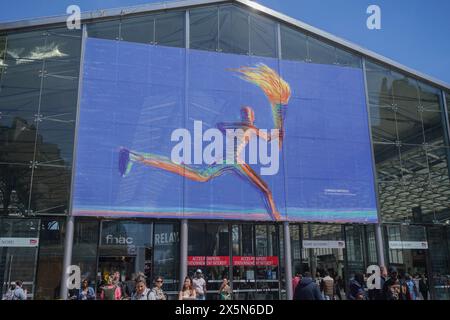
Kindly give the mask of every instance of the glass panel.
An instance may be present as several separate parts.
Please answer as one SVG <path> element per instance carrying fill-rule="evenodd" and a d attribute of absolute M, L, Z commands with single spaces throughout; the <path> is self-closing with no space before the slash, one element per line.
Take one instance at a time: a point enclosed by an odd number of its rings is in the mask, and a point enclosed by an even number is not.
<path fill-rule="evenodd" d="M 436 145 L 444 146 L 444 140 L 443 138 L 444 134 L 443 127 L 442 123 L 443 123 L 440 104 L 441 102 L 441 92 L 437 89 L 429 86 L 418 81 L 419 101 L 419 109 L 422 113 L 422 122 L 424 133 L 425 142 L 429 144 Z"/>
<path fill-rule="evenodd" d="M 179 278 L 178 272 L 180 263 L 179 260 L 179 248 L 180 244 L 179 239 L 179 224 L 163 223 L 156 223 L 154 226 L 154 256 L 153 279 L 157 276 L 164 276 L 164 283 L 163 288 L 172 300 L 177 298 Z M 151 261 L 146 261 L 146 264 L 151 263 Z"/>
<path fill-rule="evenodd" d="M 362 226 L 353 225 L 355 226 L 345 226 L 346 243 L 347 259 L 347 268 L 346 272 L 350 280 L 357 272 L 365 274 L 364 250 L 362 234 Z"/>
<path fill-rule="evenodd" d="M 155 40 L 156 44 L 165 46 L 180 47 L 185 47 L 185 39 L 184 35 L 185 33 L 185 12 L 174 12 L 156 16 L 155 29 Z"/>
<path fill-rule="evenodd" d="M 219 50 L 228 53 L 245 54 L 249 54 L 249 14 L 245 11 L 234 6 L 225 6 L 219 8 Z"/>
<path fill-rule="evenodd" d="M 59 28 L 55 29 L 51 29 L 46 31 L 46 38 L 45 40 L 47 48 L 47 52 L 42 58 L 48 61 L 63 60 L 69 62 L 69 61 L 74 62 L 78 65 L 76 71 L 77 75 L 78 73 L 79 66 L 78 62 L 80 58 L 81 54 L 81 41 L 82 31 L 77 29 L 71 30 L 64 28 Z"/>
<path fill-rule="evenodd" d="M 23 281 L 23 287 L 27 292 L 27 298 L 32 300 L 35 290 L 35 277 L 37 253 L 37 247 L 6 247 L 0 247 L 0 296 L 7 291 L 8 286 L 13 282 L 17 280 Z M 0 222 L 0 238 L 6 237 L 21 238 L 38 238 L 39 234 L 39 219 L 2 219 Z"/>
<path fill-rule="evenodd" d="M 43 56 L 49 51 L 46 46 L 45 39 L 47 32 L 43 30 L 28 32 L 16 33 L 12 33 L 8 34 L 6 60 L 14 61 L 14 64 L 25 64 L 34 62 L 37 60 L 42 60 Z M 10 65 L 7 61 L 7 65 L 10 66 Z"/>
<path fill-rule="evenodd" d="M 4 163 L 23 163 L 29 164 L 33 159 L 34 147 L 36 135 L 36 114 L 38 113 L 42 66 L 42 62 L 35 62 L 19 63 L 19 60 L 7 60 L 8 67 L 4 70 L 0 86 L 0 161 Z"/>
<path fill-rule="evenodd" d="M 307 36 L 298 31 L 285 26 L 281 24 L 281 51 L 282 59 L 291 60 L 306 61 L 308 56 L 307 51 Z"/>
<path fill-rule="evenodd" d="M 190 17 L 190 48 L 192 49 L 209 50 L 214 51 L 218 49 L 218 7 L 208 7 L 206 8 L 194 9 L 189 11 Z"/>
<path fill-rule="evenodd" d="M 0 208 L 0 212 L 4 215 L 24 215 L 28 213 L 31 178 L 31 169 L 29 166 L 21 165 L 0 165 Z"/>
<path fill-rule="evenodd" d="M 335 48 L 332 46 L 314 38 L 308 37 L 308 44 L 309 60 L 314 63 L 323 64 L 335 64 L 336 62 Z"/>
<path fill-rule="evenodd" d="M 418 93 L 417 86 L 417 82 L 413 79 L 408 78 L 393 72 L 393 76 L 397 79 L 393 81 L 394 107 L 394 111 L 396 111 L 396 123 L 399 141 L 408 144 L 423 144 L 424 140 L 422 127 L 421 114 L 419 107 Z"/>
<path fill-rule="evenodd" d="M 373 263 L 374 265 L 378 264 L 377 252 L 376 245 L 375 230 L 375 226 L 367 225 L 369 226 L 366 226 L 367 233 L 366 231 L 367 236 L 368 252 L 368 260 L 369 258 L 368 264 L 372 265 Z"/>
<path fill-rule="evenodd" d="M 51 61 L 45 63 L 46 74 L 43 83 L 38 130 L 37 156 L 36 161 L 48 164 L 71 165 L 72 161 L 74 131 L 76 115 L 77 97 L 78 80 L 79 60 L 71 62 Z"/>
<path fill-rule="evenodd" d="M 136 17 L 124 19 L 121 22 L 121 28 L 120 26 L 121 34 L 121 40 L 125 41 L 141 43 L 154 44 L 154 26 L 155 22 L 154 20 L 154 16 L 143 16 L 141 17 Z"/>
<path fill-rule="evenodd" d="M 277 57 L 277 41 L 276 37 L 277 31 L 276 23 L 266 18 L 255 15 L 250 15 L 250 51 L 251 55 L 259 56 L 272 57 Z"/>
<path fill-rule="evenodd" d="M 366 68 L 371 120 L 371 125 L 379 185 L 382 221 L 396 221 L 401 222 L 413 220 L 417 222 L 424 221 L 432 221 L 439 217 L 445 217 L 446 208 L 445 203 L 448 199 L 448 167 L 447 162 L 448 150 L 444 149 L 445 143 L 441 113 L 439 90 L 407 76 L 371 62 L 366 62 Z"/>
<path fill-rule="evenodd" d="M 372 137 L 374 143 L 393 144 L 398 140 L 397 131 L 396 114 L 393 107 L 389 105 L 371 105 L 369 110 L 371 123 Z"/>
<path fill-rule="evenodd" d="M 288 227 L 290 228 L 291 242 L 291 252 L 292 266 L 292 270 L 293 276 L 298 273 L 302 273 L 301 248 L 301 244 L 300 225 L 292 225 L 292 224 Z"/>
<path fill-rule="evenodd" d="M 362 62 L 361 58 L 358 56 L 351 53 L 338 48 L 336 48 L 336 60 L 337 64 L 344 66 L 350 67 L 361 68 Z"/>
<path fill-rule="evenodd" d="M 206 239 L 205 243 L 206 249 L 205 254 L 207 257 L 220 257 L 221 261 L 228 258 L 229 260 L 230 250 L 230 243 L 228 224 L 206 224 L 206 234 L 205 232 Z M 211 265 L 211 262 L 207 263 L 205 270 L 205 277 L 208 282 L 208 293 L 207 299 L 217 299 L 218 297 L 217 293 L 222 283 L 223 276 L 229 278 L 229 264 L 217 265 Z"/>
<path fill-rule="evenodd" d="M 60 283 L 62 270 L 64 246 L 64 230 L 65 218 L 42 218 L 39 243 L 39 259 L 38 263 L 39 267 L 37 271 L 36 281 L 37 286 L 35 299 L 58 299 L 59 295 Z"/>
<path fill-rule="evenodd" d="M 97 288 L 101 281 L 101 276 L 97 276 L 97 248 L 99 240 L 99 221 L 92 219 L 87 220 L 85 219 L 76 219 L 75 224 L 72 257 L 72 264 L 80 266 L 81 275 L 82 279 L 87 279 L 93 288 Z"/>
<path fill-rule="evenodd" d="M 253 262 L 249 265 L 233 265 L 233 284 L 234 298 L 238 300 L 247 300 L 253 298 L 256 289 L 255 276 L 255 266 Z M 241 225 L 232 225 L 232 232 L 233 254 L 233 264 L 239 264 L 234 259 L 238 259 L 241 261 L 245 261 L 243 257 L 254 257 L 254 238 L 253 225 L 245 224 Z"/>
<path fill-rule="evenodd" d="M 205 224 L 201 223 L 188 223 L 188 256 L 205 256 Z"/>
<path fill-rule="evenodd" d="M 115 40 L 119 40 L 120 20 L 113 20 L 115 21 L 110 21 L 100 22 L 89 24 L 87 26 L 87 32 L 89 37 L 99 38 L 106 39 Z"/>
<path fill-rule="evenodd" d="M 278 299 L 279 283 L 278 242 L 276 229 L 274 225 L 256 225 L 255 228 L 256 262 L 256 282 L 257 292 L 255 298 L 261 300 L 269 300 Z"/>
<path fill-rule="evenodd" d="M 32 212 L 37 214 L 48 213 L 60 213 L 67 214 L 68 212 L 70 191 L 71 173 L 71 167 L 49 166 L 42 166 L 40 165 L 35 167 L 33 174 L 33 180 L 32 184 L 30 208 Z"/>

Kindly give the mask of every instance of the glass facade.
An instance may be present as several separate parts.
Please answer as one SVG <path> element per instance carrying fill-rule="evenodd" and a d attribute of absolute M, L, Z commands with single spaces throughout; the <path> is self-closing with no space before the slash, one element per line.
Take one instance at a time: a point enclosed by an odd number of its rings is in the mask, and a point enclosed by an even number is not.
<path fill-rule="evenodd" d="M 430 297 L 437 299 L 450 299 L 447 286 L 450 279 L 450 210 L 449 151 L 450 93 L 394 68 L 366 59 L 360 55 L 320 37 L 236 5 L 225 4 L 188 9 L 190 34 L 186 34 L 186 11 L 182 10 L 125 16 L 86 24 L 89 37 L 167 46 L 254 56 L 278 58 L 309 63 L 335 65 L 364 70 L 366 78 L 369 116 L 373 146 L 380 215 L 383 228 L 386 263 L 412 274 L 426 274 L 430 282 Z M 31 299 L 53 299 L 59 296 L 66 219 L 69 209 L 82 37 L 82 30 L 69 30 L 62 26 L 48 28 L 0 33 L 0 238 L 18 238 L 38 241 L 38 245 L 20 247 L 0 246 L 0 280 L 3 294 L 9 282 L 19 279 L 24 281 Z M 216 299 L 222 276 L 230 277 L 236 299 L 276 299 L 285 297 L 284 242 L 281 225 L 271 224 L 210 223 L 189 222 L 188 257 L 188 275 L 199 268 L 203 269 L 211 289 L 209 298 Z M 93 218 L 76 219 L 72 257 L 72 263 L 80 266 L 82 277 L 89 279 L 95 288 L 101 283 L 106 273 L 119 268 L 125 281 L 136 271 L 142 271 L 149 276 L 149 282 L 156 274 L 164 276 L 166 289 L 172 299 L 178 290 L 180 267 L 180 222 L 129 220 L 106 221 Z M 293 273 L 311 271 L 313 275 L 327 271 L 337 274 L 348 280 L 354 274 L 377 262 L 375 228 L 371 225 L 344 225 L 290 224 Z M 304 248 L 303 240 L 345 241 L 345 249 Z M 427 248 L 421 249 L 403 247 L 407 244 L 426 242 Z"/>
<path fill-rule="evenodd" d="M 4 214 L 28 215 L 33 214 L 67 214 L 69 198 L 78 88 L 78 76 L 80 64 L 81 32 L 60 28 L 56 29 L 8 34 L 5 43 L 0 80 L 0 176 L 2 188 L 0 210 Z"/>

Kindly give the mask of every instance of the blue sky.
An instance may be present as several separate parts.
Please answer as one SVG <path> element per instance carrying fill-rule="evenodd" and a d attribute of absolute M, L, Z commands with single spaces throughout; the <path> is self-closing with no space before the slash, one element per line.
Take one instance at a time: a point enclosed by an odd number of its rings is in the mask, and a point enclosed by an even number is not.
<path fill-rule="evenodd" d="M 450 83 L 450 1 L 442 0 L 297 0 L 260 0 L 259 3 L 355 43 L 443 81 Z M 160 1 L 137 0 L 15 0 L 6 6 L 2 6 L 0 17 L 0 22 L 44 16 L 64 14 L 68 5 L 75 4 L 79 5 L 83 11 L 141 4 Z M 366 8 L 372 4 L 380 5 L 382 16 L 382 30 L 369 30 L 366 26 Z"/>

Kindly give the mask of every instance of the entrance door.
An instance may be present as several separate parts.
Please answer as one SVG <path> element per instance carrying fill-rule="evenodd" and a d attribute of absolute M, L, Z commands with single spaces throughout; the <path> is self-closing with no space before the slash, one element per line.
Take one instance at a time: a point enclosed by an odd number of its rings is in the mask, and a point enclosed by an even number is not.
<path fill-rule="evenodd" d="M 428 258 L 428 245 L 425 227 L 420 226 L 390 225 L 386 227 L 388 243 L 388 256 L 389 266 L 395 266 L 401 276 L 410 275 L 416 282 L 418 288 L 420 275 L 425 275 L 428 280 L 429 278 L 428 274 L 430 270 Z M 422 300 L 421 293 L 418 297 Z"/>
<path fill-rule="evenodd" d="M 108 276 L 112 275 L 115 272 L 119 272 L 121 277 L 121 281 L 127 281 L 132 279 L 134 273 L 143 272 L 147 277 L 148 285 L 151 285 L 152 275 L 153 250 L 152 241 L 153 224 L 140 221 L 102 221 L 101 230 L 101 237 L 99 249 L 97 275 L 98 286 L 106 281 Z"/>
<path fill-rule="evenodd" d="M 338 276 L 343 277 L 344 259 L 343 251 L 345 247 L 345 242 L 343 238 L 341 225 L 325 225 L 305 224 L 303 227 L 303 237 L 302 248 L 303 263 L 302 267 L 303 271 L 309 271 L 313 277 L 320 278 L 327 272 L 333 277 Z"/>
<path fill-rule="evenodd" d="M 28 299 L 32 299 L 35 291 L 35 275 L 37 260 L 39 229 L 39 219 L 2 219 L 0 222 L 0 273 L 1 293 L 5 294 L 10 284 L 18 280 L 22 281 L 24 287 L 27 291 L 27 295 Z"/>

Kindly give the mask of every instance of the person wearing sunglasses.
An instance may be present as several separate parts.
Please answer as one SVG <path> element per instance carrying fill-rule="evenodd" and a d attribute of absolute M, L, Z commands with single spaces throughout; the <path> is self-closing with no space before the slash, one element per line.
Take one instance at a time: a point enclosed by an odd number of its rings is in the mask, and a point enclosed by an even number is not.
<path fill-rule="evenodd" d="M 162 289 L 163 283 L 163 277 L 159 276 L 155 277 L 154 286 L 149 295 L 149 300 L 167 300 L 167 296 L 166 295 Z"/>

